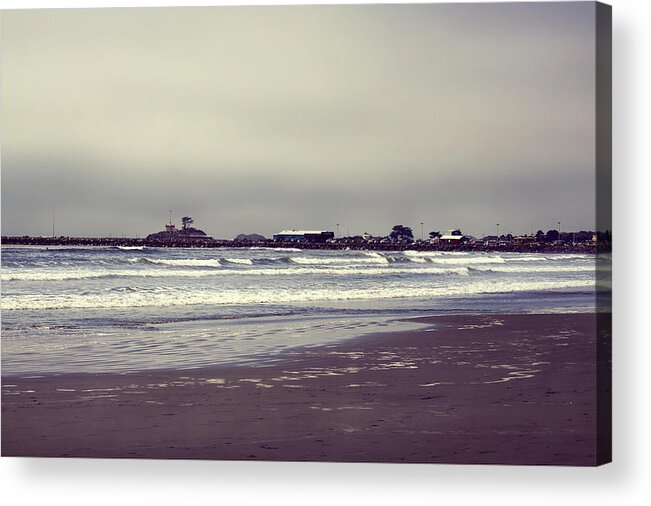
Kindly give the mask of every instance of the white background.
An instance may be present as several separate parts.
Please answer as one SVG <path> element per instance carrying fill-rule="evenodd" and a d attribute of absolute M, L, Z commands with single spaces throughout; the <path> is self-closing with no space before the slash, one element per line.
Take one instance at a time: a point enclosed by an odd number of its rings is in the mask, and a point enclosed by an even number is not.
<path fill-rule="evenodd" d="M 651 346 L 647 321 L 649 278 L 649 181 L 651 133 L 647 130 L 651 84 L 649 74 L 651 23 L 649 4 L 646 0 L 612 0 L 613 10 L 614 153 L 613 186 L 615 251 L 614 256 L 614 463 L 598 468 L 418 465 L 163 461 L 0 458 L 0 499 L 5 504 L 87 505 L 220 503 L 225 504 L 400 504 L 404 503 L 503 504 L 627 504 L 651 504 L 651 460 L 649 401 Z M 1 8 L 162 5 L 211 5 L 247 2 L 65 1 L 0 1 Z M 279 3 L 271 1 L 253 1 L 248 4 Z"/>

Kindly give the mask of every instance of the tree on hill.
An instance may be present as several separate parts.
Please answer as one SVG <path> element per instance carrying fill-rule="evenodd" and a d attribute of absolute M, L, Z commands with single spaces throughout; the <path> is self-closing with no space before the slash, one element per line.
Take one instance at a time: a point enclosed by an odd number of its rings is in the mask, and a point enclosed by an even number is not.
<path fill-rule="evenodd" d="M 252 234 L 242 234 L 244 233 L 240 234 L 235 237 L 235 241 L 251 242 L 255 242 L 264 241 L 267 239 L 265 237 L 259 234 L 254 233 Z"/>
<path fill-rule="evenodd" d="M 406 227 L 402 225 L 397 225 L 393 227 L 392 231 L 389 236 L 393 241 L 400 241 L 413 242 L 413 233 L 411 227 Z"/>
<path fill-rule="evenodd" d="M 182 226 L 183 230 L 186 230 L 190 228 L 193 223 L 193 219 L 192 218 L 188 216 L 184 216 L 183 218 L 182 216 Z"/>
<path fill-rule="evenodd" d="M 559 240 L 559 234 L 558 230 L 552 229 L 553 230 L 548 230 L 546 234 L 545 233 L 545 238 L 547 242 L 553 242 Z"/>
<path fill-rule="evenodd" d="M 440 231 L 431 231 L 433 232 L 429 232 L 429 235 L 430 239 L 440 238 L 442 235 Z"/>

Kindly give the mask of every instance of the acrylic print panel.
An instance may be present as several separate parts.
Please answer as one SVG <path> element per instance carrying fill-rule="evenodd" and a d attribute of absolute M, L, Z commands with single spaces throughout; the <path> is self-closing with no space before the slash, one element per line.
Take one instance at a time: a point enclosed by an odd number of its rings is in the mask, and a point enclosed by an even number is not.
<path fill-rule="evenodd" d="M 610 6 L 588 2 L 540 3 L 105 9 L 2 11 L 2 455 L 17 456 L 595 465 L 610 461 Z"/>

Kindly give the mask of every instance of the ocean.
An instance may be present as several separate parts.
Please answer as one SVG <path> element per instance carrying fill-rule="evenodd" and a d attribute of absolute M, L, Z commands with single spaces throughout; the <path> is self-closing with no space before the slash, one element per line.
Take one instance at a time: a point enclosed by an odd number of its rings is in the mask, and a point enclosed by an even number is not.
<path fill-rule="evenodd" d="M 2 246 L 2 374 L 45 374 L 73 372 L 128 372 L 153 369 L 192 369 L 217 364 L 263 364 L 277 360 L 282 352 L 295 346 L 318 346 L 371 333 L 408 329 L 421 324 L 403 320 L 416 316 L 467 313 L 522 313 L 595 312 L 596 297 L 595 256 L 586 254 L 544 254 L 489 252 L 386 252 L 303 250 L 296 248 L 200 249 L 129 247 L 68 247 Z"/>

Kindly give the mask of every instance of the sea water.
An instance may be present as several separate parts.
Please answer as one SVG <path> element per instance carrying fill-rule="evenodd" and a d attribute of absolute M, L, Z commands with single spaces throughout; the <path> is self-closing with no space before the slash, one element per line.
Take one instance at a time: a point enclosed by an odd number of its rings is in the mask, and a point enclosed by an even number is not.
<path fill-rule="evenodd" d="M 419 325 L 402 321 L 413 316 L 460 313 L 595 312 L 596 266 L 593 254 L 541 254 L 493 252 L 396 252 L 303 250 L 296 248 L 242 248 L 238 249 L 2 246 L 2 374 L 26 374 L 76 372 L 123 372 L 161 368 L 187 369 L 226 363 L 265 363 L 290 347 L 321 345 L 370 333 L 404 329 Z"/>

